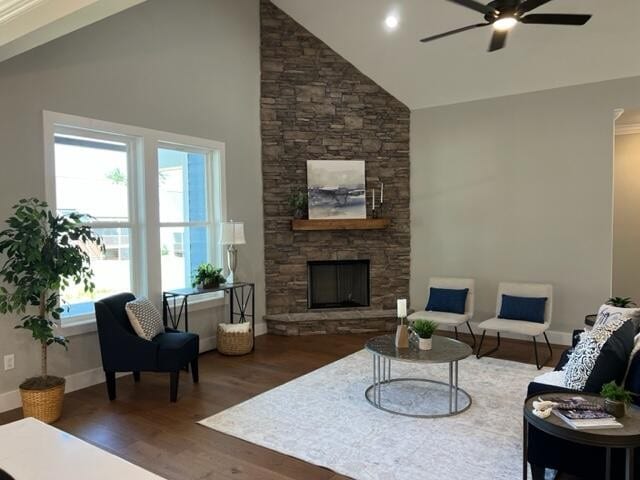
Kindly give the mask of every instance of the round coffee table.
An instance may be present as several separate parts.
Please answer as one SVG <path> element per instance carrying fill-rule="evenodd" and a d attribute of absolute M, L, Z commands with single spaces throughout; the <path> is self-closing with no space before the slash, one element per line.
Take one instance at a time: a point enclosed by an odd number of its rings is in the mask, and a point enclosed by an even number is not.
<path fill-rule="evenodd" d="M 578 430 L 572 428 L 553 413 L 545 419 L 541 419 L 533 414 L 533 401 L 540 397 L 544 399 L 559 398 L 582 397 L 589 401 L 601 403 L 603 399 L 596 395 L 584 393 L 555 393 L 551 392 L 543 395 L 534 395 L 526 400 L 524 405 L 523 440 L 523 480 L 527 479 L 528 471 L 527 467 L 528 459 L 528 429 L 530 425 L 548 434 L 558 438 L 579 444 L 606 448 L 606 479 L 610 479 L 611 471 L 611 448 L 621 448 L 626 450 L 626 480 L 635 480 L 634 471 L 634 448 L 640 447 L 640 409 L 636 407 L 630 407 L 626 415 L 617 421 L 623 424 L 623 428 L 606 429 Z"/>
<path fill-rule="evenodd" d="M 470 395 L 458 386 L 458 361 L 472 355 L 472 348 L 464 343 L 447 337 L 433 336 L 433 348 L 427 351 L 418 349 L 417 344 L 411 342 L 409 348 L 396 348 L 394 335 L 383 335 L 371 339 L 365 345 L 366 350 L 372 353 L 373 361 L 373 384 L 368 387 L 365 392 L 365 397 L 370 404 L 379 409 L 387 412 L 411 417 L 426 418 L 433 418 L 450 416 L 462 413 L 470 407 L 472 402 Z M 440 390 L 445 396 L 448 387 L 448 407 L 438 409 L 437 407 L 427 413 L 420 413 L 412 411 L 401 411 L 389 402 L 385 402 L 384 394 L 391 386 L 411 383 L 415 386 L 416 382 L 427 383 L 422 387 L 426 394 L 430 385 L 432 390 Z M 391 365 L 392 361 L 404 362 L 418 364 L 449 364 L 449 383 L 423 378 L 391 378 Z M 423 407 L 431 407 L 423 402 L 417 402 Z"/>

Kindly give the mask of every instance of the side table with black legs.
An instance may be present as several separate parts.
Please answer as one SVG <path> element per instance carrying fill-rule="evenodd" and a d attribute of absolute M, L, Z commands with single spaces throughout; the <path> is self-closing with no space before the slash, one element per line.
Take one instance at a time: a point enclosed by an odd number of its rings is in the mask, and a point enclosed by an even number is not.
<path fill-rule="evenodd" d="M 525 401 L 523 413 L 523 480 L 528 480 L 528 429 L 532 426 L 547 434 L 563 440 L 583 445 L 606 448 L 605 480 L 611 480 L 611 450 L 616 449 L 623 449 L 625 453 L 625 480 L 633 480 L 637 478 L 634 473 L 634 450 L 640 447 L 640 408 L 632 406 L 628 408 L 627 415 L 617 420 L 623 424 L 623 428 L 575 430 L 553 413 L 546 419 L 540 418 L 533 414 L 533 402 L 540 396 L 544 399 L 553 398 L 569 398 L 578 395 L 589 401 L 601 403 L 602 399 L 598 395 L 583 393 L 563 393 L 547 393 L 543 395 L 534 395 L 530 397 Z"/>
<path fill-rule="evenodd" d="M 241 323 L 250 321 L 254 338 L 252 352 L 255 348 L 255 284 L 247 282 L 239 282 L 235 283 L 222 284 L 218 287 L 210 289 L 189 288 L 177 289 L 163 292 L 163 317 L 164 325 L 177 329 L 182 320 L 185 331 L 189 331 L 189 320 L 188 301 L 189 297 L 217 292 L 223 292 L 229 296 L 229 323 Z"/>

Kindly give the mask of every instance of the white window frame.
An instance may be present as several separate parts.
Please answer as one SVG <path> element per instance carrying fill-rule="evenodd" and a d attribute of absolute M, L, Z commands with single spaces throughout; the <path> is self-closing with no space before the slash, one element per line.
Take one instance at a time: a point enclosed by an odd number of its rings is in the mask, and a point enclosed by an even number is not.
<path fill-rule="evenodd" d="M 161 275 L 161 254 L 159 213 L 158 148 L 166 147 L 217 154 L 207 164 L 207 210 L 210 231 L 209 252 L 213 264 L 223 265 L 223 250 L 219 244 L 217 227 L 226 217 L 226 205 L 225 146 L 223 142 L 105 121 L 55 112 L 43 111 L 45 186 L 45 198 L 52 210 L 56 210 L 55 149 L 55 134 L 65 132 L 97 138 L 102 134 L 109 140 L 119 137 L 130 145 L 130 155 L 128 159 L 129 223 L 131 229 L 130 252 L 132 290 L 134 294 L 148 296 L 160 309 L 162 296 Z M 66 317 L 60 326 L 61 333 L 67 336 L 95 331 L 95 317 L 92 313 Z M 225 304 L 224 294 L 213 294 L 209 296 L 200 296 L 190 300 L 194 311 Z M 109 227 L 119 222 L 95 222 L 93 226 L 100 227 L 104 225 Z M 163 222 L 162 227 L 171 225 Z"/>

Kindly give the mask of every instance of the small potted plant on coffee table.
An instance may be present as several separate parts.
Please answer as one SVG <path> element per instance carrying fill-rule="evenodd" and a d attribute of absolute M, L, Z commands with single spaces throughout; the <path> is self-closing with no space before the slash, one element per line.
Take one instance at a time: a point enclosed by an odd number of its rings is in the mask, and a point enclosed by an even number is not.
<path fill-rule="evenodd" d="M 192 284 L 193 286 L 204 290 L 217 288 L 227 280 L 222 274 L 222 268 L 216 268 L 212 265 L 208 263 L 204 263 L 199 265 L 195 273 Z"/>
<path fill-rule="evenodd" d="M 623 417 L 626 413 L 626 406 L 631 403 L 633 394 L 617 384 L 614 380 L 608 383 L 603 385 L 600 394 L 604 399 L 604 407 L 606 412 L 617 418 Z"/>
<path fill-rule="evenodd" d="M 432 350 L 432 337 L 438 326 L 436 322 L 429 320 L 421 320 L 419 319 L 414 322 L 411 328 L 412 331 L 419 337 L 419 341 L 418 345 L 420 350 Z"/>

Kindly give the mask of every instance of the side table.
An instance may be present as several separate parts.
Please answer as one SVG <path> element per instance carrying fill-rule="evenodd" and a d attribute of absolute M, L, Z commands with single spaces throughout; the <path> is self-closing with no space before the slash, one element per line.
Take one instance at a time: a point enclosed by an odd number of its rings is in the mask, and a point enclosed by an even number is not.
<path fill-rule="evenodd" d="M 218 287 L 211 289 L 185 288 L 168 291 L 163 291 L 163 321 L 166 327 L 170 323 L 172 328 L 177 329 L 182 319 L 184 322 L 184 330 L 189 332 L 188 298 L 192 296 L 222 291 L 229 296 L 229 301 L 230 323 L 239 323 L 251 320 L 253 343 L 252 352 L 255 348 L 255 283 L 239 282 L 237 283 L 222 284 Z"/>
<path fill-rule="evenodd" d="M 605 448 L 606 452 L 605 479 L 610 480 L 611 476 L 611 449 L 624 449 L 626 453 L 625 470 L 625 480 L 634 480 L 634 449 L 640 447 L 640 408 L 634 407 L 629 407 L 627 415 L 618 421 L 623 424 L 623 428 L 611 429 L 605 429 L 577 430 L 572 428 L 553 413 L 547 419 L 541 419 L 533 414 L 533 401 L 540 397 L 544 399 L 553 398 L 568 398 L 578 396 L 582 397 L 592 402 L 602 402 L 601 397 L 592 394 L 582 393 L 555 393 L 551 392 L 543 395 L 535 395 L 528 398 L 525 402 L 523 412 L 523 480 L 528 480 L 528 428 L 532 426 L 550 435 L 561 439 L 579 444 Z"/>

